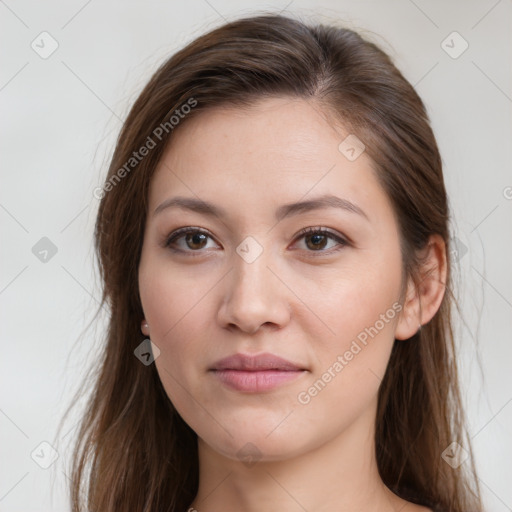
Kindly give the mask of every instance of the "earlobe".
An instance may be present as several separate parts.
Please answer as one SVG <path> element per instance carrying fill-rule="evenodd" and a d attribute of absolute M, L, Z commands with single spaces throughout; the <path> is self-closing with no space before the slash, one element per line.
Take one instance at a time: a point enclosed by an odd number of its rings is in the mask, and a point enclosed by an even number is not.
<path fill-rule="evenodd" d="M 149 336 L 149 326 L 146 320 L 144 318 L 141 323 L 141 331 L 145 336 Z"/>
<path fill-rule="evenodd" d="M 442 302 L 445 292 L 447 271 L 446 246 L 442 237 L 436 234 L 431 236 L 424 252 L 421 256 L 421 267 L 419 271 L 419 282 L 415 283 L 409 278 L 405 302 L 395 330 L 395 338 L 401 340 L 409 339 L 418 332 L 418 328 L 428 323 L 437 312 Z"/>

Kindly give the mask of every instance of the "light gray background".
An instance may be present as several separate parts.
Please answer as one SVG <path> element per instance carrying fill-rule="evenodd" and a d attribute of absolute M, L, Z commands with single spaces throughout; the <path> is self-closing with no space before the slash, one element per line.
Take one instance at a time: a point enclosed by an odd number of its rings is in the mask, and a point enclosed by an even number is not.
<path fill-rule="evenodd" d="M 154 70 L 170 54 L 200 34 L 238 16 L 263 9 L 296 13 L 321 21 L 341 20 L 383 46 L 425 101 L 442 154 L 447 185 L 454 214 L 453 232 L 460 250 L 459 292 L 465 323 L 457 321 L 461 352 L 461 377 L 480 478 L 488 512 L 512 510 L 512 391 L 510 371 L 512 351 L 512 251 L 511 92 L 512 7 L 511 0 L 451 1 L 401 0 L 371 1 L 350 0 L 255 2 L 243 3 L 226 0 L 191 0 L 187 2 L 135 2 L 97 1 L 43 2 L 0 0 L 0 36 L 3 50 L 0 71 L 2 186 L 0 192 L 0 215 L 2 232 L 0 294 L 2 336 L 0 422 L 1 434 L 0 511 L 68 511 L 66 465 L 77 416 L 71 417 L 58 444 L 54 442 L 58 423 L 86 368 L 101 349 L 98 340 L 106 323 L 103 317 L 95 327 L 85 331 L 97 307 L 100 289 L 93 267 L 92 232 L 97 203 L 92 190 L 101 184 L 117 133 L 129 107 Z M 470 44 L 467 50 L 455 59 L 446 53 L 441 43 L 455 30 Z M 58 253 L 41 261 L 31 250 L 42 237 L 50 238 Z M 58 42 L 58 49 L 45 60 L 31 48 L 33 40 L 39 52 L 50 50 L 50 40 L 39 34 L 45 30 Z M 43 441 L 56 445 L 60 458 L 48 469 L 43 469 L 33 460 L 50 461 L 51 449 Z M 452 46 L 461 50 L 459 39 Z"/>

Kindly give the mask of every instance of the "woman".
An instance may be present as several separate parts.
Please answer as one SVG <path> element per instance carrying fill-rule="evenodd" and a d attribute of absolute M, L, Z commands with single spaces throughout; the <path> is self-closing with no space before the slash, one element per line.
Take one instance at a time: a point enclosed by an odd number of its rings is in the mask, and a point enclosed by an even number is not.
<path fill-rule="evenodd" d="M 72 492 L 73 510 L 124 511 L 351 511 L 355 510 L 473 512 L 482 508 L 461 402 L 450 319 L 449 213 L 438 148 L 422 101 L 383 51 L 351 30 L 330 26 L 310 26 L 285 16 L 268 14 L 234 21 L 196 39 L 162 65 L 137 99 L 121 131 L 105 185 L 94 194 L 101 199 L 96 228 L 96 245 L 104 287 L 103 302 L 110 307 L 110 323 L 101 365 L 75 450 Z"/>

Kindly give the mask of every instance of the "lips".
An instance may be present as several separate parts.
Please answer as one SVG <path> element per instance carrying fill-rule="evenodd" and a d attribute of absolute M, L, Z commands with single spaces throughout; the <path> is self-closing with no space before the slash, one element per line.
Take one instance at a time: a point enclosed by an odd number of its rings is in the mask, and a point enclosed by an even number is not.
<path fill-rule="evenodd" d="M 239 392 L 252 393 L 258 393 L 270 391 L 280 386 L 299 378 L 309 371 L 303 367 L 273 354 L 266 353 L 255 356 L 240 354 L 236 354 L 220 360 L 216 362 L 210 370 L 211 374 L 219 381 L 231 389 Z"/>
<path fill-rule="evenodd" d="M 222 359 L 216 362 L 211 369 L 216 371 L 225 370 L 256 371 L 274 370 L 279 371 L 300 371 L 305 370 L 305 368 L 273 354 L 266 353 L 254 356 L 238 353 Z"/>

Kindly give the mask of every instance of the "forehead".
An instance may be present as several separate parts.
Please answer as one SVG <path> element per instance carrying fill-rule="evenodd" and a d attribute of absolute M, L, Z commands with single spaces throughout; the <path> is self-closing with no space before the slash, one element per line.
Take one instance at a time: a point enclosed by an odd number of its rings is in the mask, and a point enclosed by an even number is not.
<path fill-rule="evenodd" d="M 218 107 L 207 110 L 187 122 L 174 133 L 166 152 L 170 163 L 177 156 L 182 160 L 186 155 L 187 161 L 224 161 L 226 169 L 231 164 L 238 163 L 238 171 L 243 170 L 242 161 L 254 163 L 257 157 L 267 169 L 274 158 L 281 164 L 286 164 L 285 170 L 290 167 L 307 171 L 320 157 L 322 161 L 330 154 L 337 154 L 339 141 L 345 131 L 342 127 L 336 129 L 327 121 L 324 113 L 315 103 L 301 99 L 284 97 L 261 99 L 250 107 L 238 108 Z M 229 148 L 229 154 L 224 152 Z"/>
<path fill-rule="evenodd" d="M 370 158 L 363 152 L 355 159 L 349 159 L 339 145 L 351 135 L 340 123 L 334 126 L 316 103 L 300 99 L 283 97 L 260 100 L 249 108 L 239 109 L 227 107 L 209 109 L 188 120 L 176 129 L 153 177 L 150 189 L 150 209 L 153 209 L 170 195 L 186 195 L 206 199 L 216 199 L 224 204 L 236 204 L 256 208 L 296 201 L 308 195 L 336 194 L 355 203 L 375 207 L 391 208 L 376 178 Z"/>

